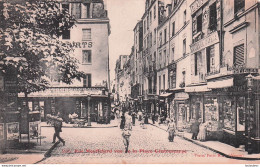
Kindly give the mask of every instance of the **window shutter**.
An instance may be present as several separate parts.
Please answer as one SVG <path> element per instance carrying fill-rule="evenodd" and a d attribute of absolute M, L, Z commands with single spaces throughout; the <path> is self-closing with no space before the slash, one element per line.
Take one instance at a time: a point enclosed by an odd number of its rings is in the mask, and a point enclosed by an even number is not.
<path fill-rule="evenodd" d="M 72 3 L 72 15 L 77 19 L 79 19 L 81 16 L 81 4 L 79 3 Z"/>
<path fill-rule="evenodd" d="M 245 64 L 244 63 L 244 44 L 237 46 L 234 48 L 234 65 L 236 66 Z"/>
<path fill-rule="evenodd" d="M 91 74 L 88 74 L 88 87 L 91 87 Z"/>

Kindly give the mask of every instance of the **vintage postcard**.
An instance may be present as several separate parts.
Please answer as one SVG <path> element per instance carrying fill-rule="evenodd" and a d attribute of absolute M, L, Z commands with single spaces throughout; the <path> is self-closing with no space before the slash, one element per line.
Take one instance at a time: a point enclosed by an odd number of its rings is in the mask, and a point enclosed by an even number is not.
<path fill-rule="evenodd" d="M 0 163 L 5 167 L 11 164 L 151 164 L 246 164 L 256 167 L 260 162 L 260 15 L 260 4 L 258 0 L 32 0 L 0 0 Z"/>

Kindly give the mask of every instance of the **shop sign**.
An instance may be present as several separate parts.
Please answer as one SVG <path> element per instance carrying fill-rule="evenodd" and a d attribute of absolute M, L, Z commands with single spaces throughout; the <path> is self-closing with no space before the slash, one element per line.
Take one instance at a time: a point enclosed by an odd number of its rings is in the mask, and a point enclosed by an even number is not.
<path fill-rule="evenodd" d="M 93 42 L 91 41 L 78 42 L 72 41 L 74 42 L 67 42 L 67 44 L 69 44 L 74 48 L 92 48 L 93 44 Z"/>
<path fill-rule="evenodd" d="M 207 2 L 209 1 L 207 0 L 197 0 L 193 2 L 190 7 L 191 9 L 191 14 L 195 13 L 198 9 L 199 9 Z"/>
<path fill-rule="evenodd" d="M 249 73 L 258 73 L 258 69 L 256 68 L 249 68 L 232 66 L 233 67 L 228 67 L 228 71 L 233 71 L 234 74 L 238 74 Z"/>
<path fill-rule="evenodd" d="M 206 37 L 207 38 L 202 39 L 195 43 L 190 45 L 191 51 L 193 53 L 194 53 L 201 50 L 202 49 L 212 45 L 219 42 L 219 39 L 217 31 L 213 33 Z"/>
<path fill-rule="evenodd" d="M 0 140 L 4 139 L 4 123 L 0 123 Z"/>
<path fill-rule="evenodd" d="M 184 99 L 189 99 L 189 94 L 188 94 L 184 92 L 179 92 L 181 93 L 176 93 L 175 95 L 175 99 L 181 99 L 186 100 Z"/>
<path fill-rule="evenodd" d="M 79 96 L 96 95 L 102 95 L 102 88 L 82 88 L 84 87 L 78 88 L 69 87 L 67 88 L 50 88 L 43 91 L 35 92 L 29 94 L 28 96 L 31 97 L 72 97 Z M 19 94 L 19 97 L 24 97 L 24 94 Z"/>
<path fill-rule="evenodd" d="M 12 123 L 7 123 L 7 140 L 12 140 L 19 139 L 19 124 L 18 122 L 14 122 Z"/>

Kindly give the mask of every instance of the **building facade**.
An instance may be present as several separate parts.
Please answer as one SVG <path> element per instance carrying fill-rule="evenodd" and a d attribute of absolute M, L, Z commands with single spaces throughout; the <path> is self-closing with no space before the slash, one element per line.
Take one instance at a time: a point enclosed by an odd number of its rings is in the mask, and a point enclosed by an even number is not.
<path fill-rule="evenodd" d="M 209 125 L 207 140 L 218 140 L 234 146 L 245 145 L 245 149 L 250 153 L 254 152 L 259 153 L 260 148 L 259 141 L 260 134 L 259 109 L 259 70 L 260 66 L 259 43 L 259 2 L 256 0 L 249 1 L 243 0 L 172 0 L 171 2 L 163 1 L 151 1 L 147 0 L 144 14 L 142 18 L 143 30 L 143 45 L 142 58 L 140 64 L 143 68 L 140 80 L 134 81 L 141 84 L 139 94 L 134 96 L 139 98 L 145 113 L 158 114 L 175 120 L 178 130 L 189 132 L 191 124 L 196 120 Z M 134 31 L 137 36 L 136 27 Z M 139 47 L 134 44 L 134 48 Z"/>
<path fill-rule="evenodd" d="M 106 5 L 103 0 L 93 1 L 64 1 L 60 0 L 60 6 L 61 10 L 67 10 L 76 20 L 76 25 L 71 30 L 64 32 L 60 40 L 67 43 L 69 43 L 74 47 L 73 55 L 78 61 L 79 70 L 84 72 L 85 74 L 84 78 L 80 81 L 75 81 L 70 85 L 58 82 L 55 78 L 55 69 L 50 69 L 52 73 L 52 82 L 50 87 L 44 91 L 32 93 L 28 95 L 29 99 L 29 107 L 31 111 L 39 109 L 42 110 L 42 118 L 45 119 L 47 114 L 52 114 L 60 112 L 65 121 L 68 120 L 68 115 L 74 112 L 78 114 L 80 118 L 87 118 L 90 125 L 90 121 L 105 122 L 109 122 L 110 103 L 109 96 L 110 90 L 108 90 L 110 82 L 109 79 L 109 50 L 108 39 L 110 32 L 109 18 L 107 16 Z M 24 99 L 22 95 L 20 95 L 21 104 Z"/>

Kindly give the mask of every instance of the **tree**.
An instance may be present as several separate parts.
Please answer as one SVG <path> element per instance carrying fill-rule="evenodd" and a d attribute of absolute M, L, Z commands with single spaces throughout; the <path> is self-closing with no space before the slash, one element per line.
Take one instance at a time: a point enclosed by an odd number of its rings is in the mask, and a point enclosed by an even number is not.
<path fill-rule="evenodd" d="M 71 29 L 75 25 L 75 20 L 66 9 L 61 10 L 57 1 L 49 0 L 29 0 L 31 1 L 15 0 L 11 1 L 9 0 L 5 2 L 1 2 L 0 7 L 0 33 L 0 68 L 4 72 L 11 68 L 15 68 L 17 73 L 18 81 L 18 91 L 23 92 L 27 95 L 29 93 L 46 89 L 52 80 L 61 81 L 70 85 L 74 79 L 80 80 L 83 76 L 83 72 L 78 71 L 78 62 L 73 56 L 73 48 L 69 43 L 65 43 L 60 40 L 59 39 L 63 32 Z"/>

